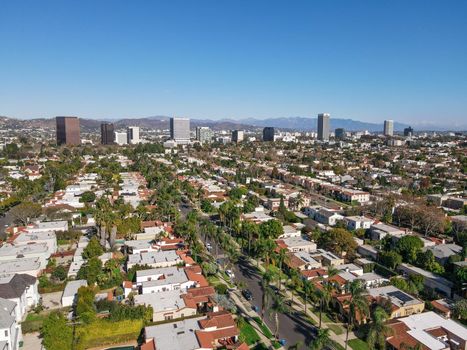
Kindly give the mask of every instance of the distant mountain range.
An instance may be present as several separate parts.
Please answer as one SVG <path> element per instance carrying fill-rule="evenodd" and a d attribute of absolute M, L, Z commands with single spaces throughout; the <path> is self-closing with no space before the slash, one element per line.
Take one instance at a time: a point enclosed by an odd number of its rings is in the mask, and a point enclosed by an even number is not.
<path fill-rule="evenodd" d="M 312 131 L 317 129 L 317 118 L 299 117 L 288 117 L 284 118 L 250 119 L 233 120 L 229 119 L 214 120 L 208 119 L 191 119 L 191 129 L 200 126 L 208 126 L 215 130 L 231 130 L 236 129 L 253 130 L 269 126 L 285 130 Z M 106 120 L 115 124 L 116 128 L 124 128 L 128 126 L 138 126 L 144 129 L 169 129 L 169 117 L 163 116 L 150 116 L 152 117 L 131 118 L 116 120 Z M 17 119 L 6 117 L 0 117 L 0 128 L 34 128 L 55 129 L 55 118 Z M 383 121 L 380 123 L 372 123 L 359 121 L 350 119 L 334 118 L 330 118 L 330 129 L 343 128 L 348 131 L 360 131 L 367 130 L 371 132 L 379 132 L 383 130 Z M 80 118 L 81 129 L 90 132 L 99 130 L 102 121 L 97 119 Z M 450 129 L 439 127 L 438 125 L 424 124 L 412 125 L 415 131 L 445 131 Z M 401 131 L 410 125 L 404 123 L 394 122 L 394 131 Z M 463 128 L 455 127 L 456 132 Z"/>

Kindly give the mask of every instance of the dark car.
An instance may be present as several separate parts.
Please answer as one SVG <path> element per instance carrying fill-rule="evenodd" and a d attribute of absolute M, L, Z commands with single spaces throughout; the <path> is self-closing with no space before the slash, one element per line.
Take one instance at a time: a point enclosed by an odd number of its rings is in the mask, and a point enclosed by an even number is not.
<path fill-rule="evenodd" d="M 248 289 L 244 289 L 243 291 L 242 289 L 242 294 L 245 299 L 249 301 L 251 301 L 253 298 L 252 294 Z"/>

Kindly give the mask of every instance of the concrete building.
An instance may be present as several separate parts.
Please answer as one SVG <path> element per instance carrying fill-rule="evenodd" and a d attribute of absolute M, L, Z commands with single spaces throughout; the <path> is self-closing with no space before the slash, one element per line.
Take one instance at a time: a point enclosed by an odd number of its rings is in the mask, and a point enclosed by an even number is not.
<path fill-rule="evenodd" d="M 0 349 L 5 350 L 15 350 L 20 349 L 20 342 L 22 338 L 21 324 L 19 323 L 23 320 L 16 318 L 18 307 L 16 303 L 12 301 L 6 299 L 0 298 Z"/>
<path fill-rule="evenodd" d="M 80 125 L 78 117 L 73 117 L 57 116 L 56 119 L 56 135 L 57 145 L 78 145 L 81 143 L 80 136 Z"/>
<path fill-rule="evenodd" d="M 87 281 L 85 280 L 76 280 L 74 281 L 69 281 L 65 287 L 64 291 L 63 292 L 61 300 L 62 304 L 62 307 L 66 307 L 74 305 L 76 301 L 77 293 L 79 288 L 83 286 L 87 288 Z"/>
<path fill-rule="evenodd" d="M 263 128 L 263 141 L 267 142 L 270 141 L 272 141 L 271 142 L 275 140 L 275 131 L 274 127 L 267 127 Z"/>
<path fill-rule="evenodd" d="M 243 141 L 244 139 L 244 131 L 242 130 L 236 130 L 232 131 L 232 142 L 238 143 Z"/>
<path fill-rule="evenodd" d="M 330 124 L 330 115 L 326 113 L 320 113 L 322 114 L 318 114 L 318 123 L 317 127 L 318 133 L 318 140 L 324 141 L 328 141 L 329 139 L 329 135 L 330 127 L 329 122 Z"/>
<path fill-rule="evenodd" d="M 178 118 L 172 117 L 174 118 L 170 118 L 170 135 L 171 139 L 175 141 L 178 144 L 188 144 L 190 141 L 190 119 L 186 118 Z"/>
<path fill-rule="evenodd" d="M 413 136 L 414 131 L 412 127 L 410 126 L 406 128 L 404 128 L 404 135 L 405 137 L 409 137 Z"/>
<path fill-rule="evenodd" d="M 385 120 L 384 123 L 384 135 L 387 136 L 393 136 L 394 128 L 394 124 L 393 120 Z"/>
<path fill-rule="evenodd" d="M 129 126 L 127 129 L 127 143 L 130 144 L 136 144 L 140 143 L 140 128 L 136 126 Z"/>
<path fill-rule="evenodd" d="M 415 348 L 418 344 L 423 349 L 432 350 L 467 349 L 467 328 L 461 324 L 444 318 L 432 311 L 401 318 L 396 321 L 389 324 L 392 330 L 386 340 L 389 348 L 396 350 L 401 350 L 409 348 Z"/>
<path fill-rule="evenodd" d="M 339 140 L 345 139 L 346 135 L 345 129 L 343 128 L 336 128 L 335 131 L 335 138 L 337 139 L 341 139 Z"/>
<path fill-rule="evenodd" d="M 115 138 L 114 136 L 115 143 L 119 145 L 123 145 L 127 144 L 127 134 L 122 132 L 115 132 Z"/>
<path fill-rule="evenodd" d="M 441 294 L 447 297 L 452 297 L 452 290 L 454 286 L 452 282 L 441 276 L 409 264 L 404 263 L 398 266 L 398 270 L 404 274 L 409 276 L 414 275 L 423 276 L 423 283 L 426 289 L 430 290 L 439 294 Z"/>
<path fill-rule="evenodd" d="M 109 145 L 114 143 L 115 139 L 114 125 L 111 123 L 102 123 L 101 126 L 101 144 L 104 145 Z"/>
<path fill-rule="evenodd" d="M 196 127 L 196 140 L 202 143 L 210 143 L 212 140 L 214 136 L 214 134 L 212 130 L 208 127 Z"/>

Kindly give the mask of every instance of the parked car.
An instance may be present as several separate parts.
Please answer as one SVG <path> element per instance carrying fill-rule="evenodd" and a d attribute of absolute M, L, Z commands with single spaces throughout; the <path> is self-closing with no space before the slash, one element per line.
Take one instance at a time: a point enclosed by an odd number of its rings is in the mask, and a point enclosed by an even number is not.
<path fill-rule="evenodd" d="M 233 279 L 235 276 L 232 270 L 225 270 L 225 272 L 229 278 Z"/>
<path fill-rule="evenodd" d="M 212 248 L 212 245 L 209 243 L 208 244 L 207 242 L 206 247 L 209 252 Z"/>
<path fill-rule="evenodd" d="M 246 289 L 243 289 L 245 290 L 241 290 L 243 291 L 241 292 L 243 296 L 246 300 L 251 301 L 253 298 L 253 296 L 250 290 Z"/>

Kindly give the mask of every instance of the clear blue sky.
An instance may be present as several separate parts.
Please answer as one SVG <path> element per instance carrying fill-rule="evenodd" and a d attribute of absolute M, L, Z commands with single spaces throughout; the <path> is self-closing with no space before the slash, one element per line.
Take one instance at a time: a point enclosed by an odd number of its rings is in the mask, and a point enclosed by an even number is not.
<path fill-rule="evenodd" d="M 467 1 L 416 0 L 349 0 L 259 1 L 253 0 L 119 1 L 115 0 L 41 1 L 4 0 L 0 2 L 0 114 L 22 118 L 73 115 L 96 118 L 114 118 L 159 115 L 176 115 L 197 118 L 255 118 L 301 116 L 313 116 L 324 111 L 332 116 L 379 122 L 386 118 L 407 122 L 467 123 Z"/>

